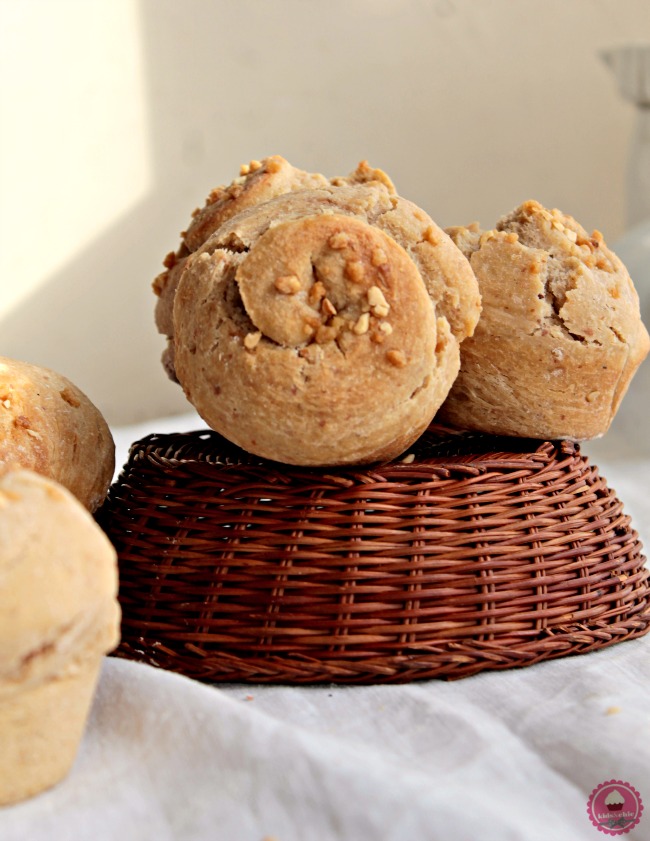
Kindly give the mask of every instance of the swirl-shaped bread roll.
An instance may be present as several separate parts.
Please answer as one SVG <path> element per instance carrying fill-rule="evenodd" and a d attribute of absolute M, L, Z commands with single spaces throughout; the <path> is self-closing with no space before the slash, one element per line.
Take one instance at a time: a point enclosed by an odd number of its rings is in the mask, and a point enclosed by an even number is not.
<path fill-rule="evenodd" d="M 242 166 L 238 177 L 230 185 L 217 187 L 211 191 L 203 208 L 194 211 L 190 225 L 182 234 L 182 243 L 176 252 L 169 253 L 164 260 L 166 270 L 154 279 L 153 288 L 158 298 L 155 314 L 157 329 L 168 338 L 168 346 L 162 356 L 163 364 L 170 378 L 176 380 L 173 359 L 173 304 L 177 286 L 188 255 L 196 250 L 223 224 L 242 211 L 284 194 L 333 185 L 338 186 L 376 182 L 383 184 L 392 195 L 395 191 L 392 182 L 381 170 L 371 168 L 365 161 L 360 163 L 356 170 L 346 177 L 337 177 L 329 180 L 319 173 L 309 173 L 294 167 L 281 156 L 276 155 Z"/>
<path fill-rule="evenodd" d="M 231 217 L 193 254 L 187 257 L 174 295 L 173 324 L 174 368 L 188 398 L 210 426 L 246 450 L 284 463 L 311 465 L 362 463 L 392 458 L 403 452 L 425 429 L 448 392 L 459 369 L 459 342 L 473 331 L 481 309 L 476 281 L 465 257 L 423 211 L 396 195 L 389 181 L 374 177 L 364 180 L 340 179 L 320 189 L 295 191 L 272 199 Z"/>
<path fill-rule="evenodd" d="M 477 225 L 449 229 L 450 235 L 472 263 L 483 299 L 483 312 L 474 336 L 463 345 L 461 371 L 439 416 L 454 425 L 495 434 L 541 438 L 591 439 L 607 431 L 635 371 L 648 352 L 650 341 L 641 320 L 638 297 L 625 266 L 605 244 L 598 230 L 589 235 L 572 217 L 543 207 L 537 202 L 529 200 L 499 221 L 495 230 L 482 232 Z"/>

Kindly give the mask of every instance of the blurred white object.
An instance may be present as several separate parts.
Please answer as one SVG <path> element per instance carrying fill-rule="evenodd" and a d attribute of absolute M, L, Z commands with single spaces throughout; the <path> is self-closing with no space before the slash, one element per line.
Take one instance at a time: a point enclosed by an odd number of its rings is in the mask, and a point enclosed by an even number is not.
<path fill-rule="evenodd" d="M 642 319 L 646 325 L 650 325 L 650 217 L 646 220 L 637 225 L 621 237 L 613 246 L 614 251 L 624 263 L 633 281 L 639 295 Z"/>
<path fill-rule="evenodd" d="M 615 479 L 613 485 L 619 492 L 626 487 L 628 482 L 635 482 L 647 474 L 650 454 L 650 437 L 646 433 L 648 417 L 650 413 L 650 357 L 640 367 L 635 376 L 608 433 L 600 439 L 583 443 L 582 450 L 600 465 L 607 468 L 605 474 L 610 480 Z M 650 326 L 650 218 L 630 230 L 612 245 L 613 250 L 626 266 L 639 295 L 641 315 L 646 327 Z M 635 500 L 628 498 L 633 508 Z"/>
<path fill-rule="evenodd" d="M 650 44 L 633 44 L 601 52 L 601 56 L 615 75 L 621 96 L 637 105 L 637 115 L 636 124 L 630 147 L 627 171 L 626 197 L 627 201 L 627 226 L 631 227 L 650 218 Z"/>

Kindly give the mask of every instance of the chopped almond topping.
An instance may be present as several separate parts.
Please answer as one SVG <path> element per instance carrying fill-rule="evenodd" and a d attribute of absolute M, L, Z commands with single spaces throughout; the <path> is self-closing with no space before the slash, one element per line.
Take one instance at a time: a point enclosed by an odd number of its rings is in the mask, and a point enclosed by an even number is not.
<path fill-rule="evenodd" d="M 346 233 L 341 231 L 334 234 L 329 238 L 328 243 L 329 247 L 335 250 L 341 250 L 347 247 L 350 243 L 350 236 Z"/>
<path fill-rule="evenodd" d="M 240 176 L 246 176 L 249 174 L 250 170 L 250 165 L 246 164 L 242 164 L 240 167 Z"/>
<path fill-rule="evenodd" d="M 479 246 L 482 247 L 488 242 L 495 237 L 495 231 L 487 231 L 480 235 Z"/>
<path fill-rule="evenodd" d="M 387 255 L 383 249 L 378 247 L 373 250 L 372 255 L 371 262 L 374 267 L 378 267 L 386 264 L 388 261 Z"/>
<path fill-rule="evenodd" d="M 262 335 L 260 331 L 255 332 L 247 334 L 244 339 L 244 346 L 249 350 L 254 350 L 260 342 Z"/>
<path fill-rule="evenodd" d="M 207 199 L 207 204 L 212 204 L 218 201 L 224 197 L 225 191 L 223 187 L 215 187 L 210 193 Z M 198 208 L 197 207 L 197 212 L 200 212 Z"/>
<path fill-rule="evenodd" d="M 555 219 L 551 223 L 553 228 L 561 232 L 565 231 L 565 227 L 559 220 Z"/>
<path fill-rule="evenodd" d="M 371 286 L 368 291 L 367 295 L 369 304 L 372 307 L 383 306 L 387 306 L 387 302 L 383 293 L 381 289 L 377 286 Z"/>
<path fill-rule="evenodd" d="M 409 464 L 413 463 L 415 459 L 415 455 L 414 453 L 410 453 L 401 460 L 403 464 Z"/>
<path fill-rule="evenodd" d="M 369 313 L 363 313 L 359 318 L 352 328 L 354 333 L 357 335 L 362 335 L 368 332 L 369 326 L 369 320 L 370 318 Z"/>
<path fill-rule="evenodd" d="M 309 302 L 313 305 L 318 304 L 326 295 L 326 290 L 324 284 L 320 281 L 316 281 L 312 286 L 309 292 Z"/>
<path fill-rule="evenodd" d="M 383 333 L 387 335 L 391 335 L 393 331 L 392 325 L 388 322 L 384 321 L 379 324 L 379 330 Z"/>
<path fill-rule="evenodd" d="M 176 264 L 177 260 L 176 254 L 172 251 L 167 254 L 163 261 L 164 268 L 171 269 Z"/>
<path fill-rule="evenodd" d="M 61 398 L 67 403 L 74 408 L 77 408 L 81 405 L 79 400 L 75 394 L 69 388 L 64 388 L 60 393 Z"/>
<path fill-rule="evenodd" d="M 345 266 L 345 272 L 347 277 L 354 283 L 359 283 L 363 281 L 364 275 L 364 268 L 362 262 L 358 261 L 348 261 Z"/>
<path fill-rule="evenodd" d="M 386 358 L 389 363 L 394 366 L 400 368 L 405 367 L 406 363 L 406 358 L 403 352 L 396 350 L 389 350 L 386 354 Z"/>
<path fill-rule="evenodd" d="M 281 163 L 277 160 L 271 159 L 266 162 L 266 171 L 271 174 L 279 172 L 281 168 Z"/>
<path fill-rule="evenodd" d="M 252 160 L 249 165 L 249 168 L 251 172 L 252 172 L 256 171 L 262 167 L 262 163 L 260 161 L 256 160 Z"/>
<path fill-rule="evenodd" d="M 576 243 L 577 239 L 577 232 L 574 231 L 566 227 L 565 232 L 565 233 L 567 237 L 571 242 Z"/>
<path fill-rule="evenodd" d="M 274 286 L 280 293 L 290 295 L 297 293 L 300 290 L 301 286 L 299 278 L 295 275 L 288 275 L 277 277 L 274 282 Z"/>
<path fill-rule="evenodd" d="M 337 310 L 336 309 L 329 299 L 326 297 L 322 300 L 321 308 L 323 312 L 326 316 L 333 316 L 337 314 Z"/>
<path fill-rule="evenodd" d="M 506 242 L 511 243 L 511 244 L 517 242 L 519 238 L 517 233 L 515 232 L 510 232 L 506 234 L 505 238 Z"/>
<path fill-rule="evenodd" d="M 439 240 L 433 227 L 429 225 L 425 230 L 423 236 L 424 241 L 429 243 L 434 246 L 439 245 Z"/>
<path fill-rule="evenodd" d="M 596 401 L 599 398 L 600 394 L 598 391 L 592 391 L 587 394 L 586 399 L 589 403 Z"/>

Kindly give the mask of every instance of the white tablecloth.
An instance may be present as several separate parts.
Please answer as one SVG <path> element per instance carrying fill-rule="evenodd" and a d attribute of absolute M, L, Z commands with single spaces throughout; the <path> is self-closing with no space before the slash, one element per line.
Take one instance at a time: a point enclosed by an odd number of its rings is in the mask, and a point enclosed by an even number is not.
<path fill-rule="evenodd" d="M 403 686 L 301 688 L 235 685 L 213 688 L 145 665 L 107 658 L 81 749 L 71 775 L 56 788 L 20 805 L 0 810 L 0 841 L 264 841 L 339 841 L 537 841 L 592 841 L 602 837 L 587 819 L 587 797 L 598 784 L 616 778 L 636 786 L 646 804 L 646 813 L 627 839 L 650 839 L 650 636 L 589 654 L 502 673 L 485 673 L 456 682 L 427 681 Z M 650 446 L 642 433 L 648 414 L 646 391 L 642 387 L 612 435 L 587 447 L 631 513 L 638 529 L 650 538 Z M 127 445 L 146 432 L 190 429 L 198 423 L 193 415 L 116 431 L 119 462 L 125 461 Z"/>

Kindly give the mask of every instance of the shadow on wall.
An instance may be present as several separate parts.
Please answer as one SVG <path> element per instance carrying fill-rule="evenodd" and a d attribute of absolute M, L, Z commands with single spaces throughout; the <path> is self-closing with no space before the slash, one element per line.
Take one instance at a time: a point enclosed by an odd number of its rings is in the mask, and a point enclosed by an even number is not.
<path fill-rule="evenodd" d="M 161 254 L 152 255 L 141 248 L 142 227 L 158 225 L 160 202 L 152 196 L 131 209 L 30 296 L 24 300 L 0 322 L 0 353 L 56 370 L 76 383 L 99 408 L 111 424 L 124 424 L 151 417 L 188 411 L 189 406 L 180 388 L 168 380 L 159 361 L 165 340 L 157 334 L 153 319 L 154 297 L 149 285 L 160 264 Z"/>
<path fill-rule="evenodd" d="M 174 195 L 174 176 L 163 169 L 166 159 L 159 110 L 155 111 L 153 91 L 160 82 L 161 45 L 157 42 L 165 37 L 159 30 L 151 4 L 140 2 L 141 46 L 144 56 L 148 135 L 152 172 L 152 190 L 145 198 L 129 206 L 130 195 L 124 195 L 124 205 L 129 209 L 51 276 L 44 279 L 36 291 L 22 300 L 0 321 L 0 354 L 52 368 L 71 379 L 92 399 L 112 425 L 130 423 L 152 417 L 185 412 L 190 408 L 179 386 L 169 382 L 159 362 L 165 340 L 156 331 L 153 318 L 155 299 L 150 286 L 165 253 L 176 246 L 183 217 L 193 205 L 183 206 Z M 174 220 L 171 208 L 181 209 L 182 217 Z M 45 79 L 43 95 L 52 95 Z M 63 196 L 62 200 L 75 202 L 75 195 Z M 69 130 L 82 130 L 83 121 Z"/>

